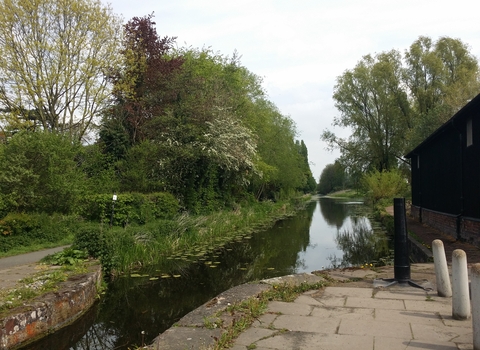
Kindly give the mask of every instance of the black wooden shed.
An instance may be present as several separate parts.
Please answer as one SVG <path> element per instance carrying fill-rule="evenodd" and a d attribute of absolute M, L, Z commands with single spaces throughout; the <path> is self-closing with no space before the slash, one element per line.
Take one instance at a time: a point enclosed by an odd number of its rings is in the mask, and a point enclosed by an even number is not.
<path fill-rule="evenodd" d="M 480 93 L 406 156 L 411 162 L 412 214 L 422 222 L 439 229 L 457 238 L 467 240 L 478 245 L 480 241 Z"/>

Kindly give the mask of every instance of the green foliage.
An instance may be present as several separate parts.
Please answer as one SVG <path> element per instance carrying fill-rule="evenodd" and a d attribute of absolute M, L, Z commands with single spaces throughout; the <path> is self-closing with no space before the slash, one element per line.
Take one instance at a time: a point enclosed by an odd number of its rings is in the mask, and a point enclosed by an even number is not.
<path fill-rule="evenodd" d="M 52 255 L 46 257 L 41 261 L 54 265 L 76 265 L 80 263 L 85 261 L 88 257 L 88 253 L 84 250 L 80 250 L 71 248 L 65 248 L 64 250 L 56 253 Z"/>
<path fill-rule="evenodd" d="M 0 20 L 0 103 L 1 117 L 5 117 L 8 129 L 15 131 L 22 129 L 52 131 L 68 135 L 80 141 L 91 129 L 94 123 L 94 119 L 110 100 L 110 86 L 106 82 L 106 73 L 118 65 L 118 50 L 122 21 L 121 17 L 114 14 L 111 7 L 103 5 L 100 0 L 71 0 L 67 1 L 44 0 L 40 1 L 0 1 L 0 10 L 2 14 Z"/>
<path fill-rule="evenodd" d="M 83 198 L 80 214 L 87 220 L 106 224 L 110 223 L 112 211 L 114 212 L 113 221 L 113 225 L 119 226 L 123 226 L 127 224 L 141 224 L 158 219 L 170 219 L 177 215 L 179 208 L 178 200 L 172 195 L 168 193 L 157 192 L 152 194 L 130 193 L 122 193 L 118 195 L 114 204 L 112 194 L 104 194 L 88 195 Z"/>
<path fill-rule="evenodd" d="M 74 233 L 78 226 L 78 221 L 74 217 L 62 216 L 58 215 L 36 214 L 14 213 L 12 212 L 0 220 L 0 251 L 5 252 L 19 247 L 45 243 L 56 243 L 61 241 L 68 237 L 73 237 Z"/>
<path fill-rule="evenodd" d="M 396 50 L 363 57 L 353 69 L 346 70 L 337 80 L 333 96 L 335 104 L 341 115 L 335 119 L 333 125 L 351 128 L 353 132 L 348 139 L 337 137 L 333 132 L 325 130 L 322 135 L 322 139 L 327 142 L 330 148 L 337 148 L 342 152 L 341 160 L 350 174 L 357 174 L 376 169 L 380 171 L 399 167 L 398 160 L 426 138 L 478 93 L 480 86 L 480 78 L 478 60 L 470 51 L 467 45 L 457 39 L 443 37 L 434 42 L 430 38 L 421 36 L 410 47 L 403 56 Z"/>
<path fill-rule="evenodd" d="M 345 177 L 346 177 L 344 168 L 340 164 L 338 161 L 333 164 L 328 164 L 322 171 L 317 189 L 319 193 L 323 194 L 327 194 L 331 192 L 339 190 L 344 188 L 345 182 Z"/>
<path fill-rule="evenodd" d="M 111 240 L 107 239 L 106 234 L 101 225 L 95 224 L 91 224 L 87 225 L 83 225 L 76 233 L 72 247 L 75 250 L 84 251 L 88 252 L 88 256 L 100 260 L 105 275 L 110 275 L 112 271 L 114 271 L 117 265 L 117 259 L 115 259 L 116 254 L 121 254 L 121 252 L 117 252 L 113 250 Z"/>
<path fill-rule="evenodd" d="M 120 182 L 117 176 L 116 165 L 115 160 L 111 154 L 107 153 L 103 153 L 99 144 L 95 144 L 81 147 L 76 157 L 77 163 L 80 169 L 83 173 L 85 177 L 85 185 L 87 193 L 111 193 L 120 188 Z"/>
<path fill-rule="evenodd" d="M 296 144 L 297 148 L 300 155 L 303 160 L 302 168 L 303 174 L 305 180 L 303 188 L 298 188 L 305 193 L 311 193 L 316 190 L 317 184 L 312 174 L 309 163 L 308 156 L 308 151 L 306 146 L 303 140 L 299 142 L 297 139 Z"/>
<path fill-rule="evenodd" d="M 67 214 L 75 210 L 80 195 L 84 189 L 84 178 L 76 163 L 75 158 L 79 150 L 80 145 L 61 135 L 45 132 L 22 132 L 15 135 L 9 139 L 7 143 L 1 146 L 0 159 L 0 191 L 5 211 L 58 213 Z"/>
<path fill-rule="evenodd" d="M 368 200 L 375 205 L 383 203 L 390 205 L 395 197 L 407 197 L 409 193 L 409 187 L 408 183 L 402 174 L 397 170 L 384 171 L 380 172 L 375 170 L 365 175 L 362 180 L 362 184 Z"/>

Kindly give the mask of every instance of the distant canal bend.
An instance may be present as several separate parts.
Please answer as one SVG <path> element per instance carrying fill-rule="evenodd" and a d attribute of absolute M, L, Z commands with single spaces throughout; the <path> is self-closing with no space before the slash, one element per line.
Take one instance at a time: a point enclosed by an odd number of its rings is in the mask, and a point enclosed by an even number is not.
<path fill-rule="evenodd" d="M 359 200 L 345 200 L 329 198 L 320 198 L 294 217 L 278 222 L 272 228 L 248 237 L 242 237 L 208 255 L 195 254 L 183 254 L 140 272 L 137 276 L 120 278 L 110 285 L 107 293 L 97 305 L 86 313 L 82 319 L 58 332 L 23 348 L 31 350 L 50 349 L 86 349 L 126 349 L 151 343 L 156 336 L 170 327 L 184 315 L 220 293 L 236 285 L 255 280 L 342 266 L 360 265 L 384 259 L 389 255 L 388 239 L 377 224 L 371 221 L 369 208 Z"/>

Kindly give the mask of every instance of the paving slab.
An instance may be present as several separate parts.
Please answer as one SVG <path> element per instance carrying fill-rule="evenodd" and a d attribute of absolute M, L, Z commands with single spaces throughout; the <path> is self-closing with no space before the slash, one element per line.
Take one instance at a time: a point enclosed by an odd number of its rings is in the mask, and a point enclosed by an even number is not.
<path fill-rule="evenodd" d="M 405 339 L 413 339 L 410 325 L 406 323 L 391 322 L 383 321 L 361 322 L 354 320 L 342 320 L 338 330 L 338 334 L 370 336 L 376 336 L 381 335 L 385 337 Z"/>
<path fill-rule="evenodd" d="M 325 319 L 321 317 L 306 316 L 284 315 L 280 315 L 273 323 L 274 329 L 285 329 L 291 331 L 309 332 L 313 332 L 325 334 L 334 334 L 336 333 L 341 320 L 339 319 Z"/>
<path fill-rule="evenodd" d="M 389 299 L 391 300 L 368 298 L 350 297 L 346 301 L 345 306 L 348 307 L 373 308 L 376 309 L 401 310 L 405 310 L 404 300 Z"/>
<path fill-rule="evenodd" d="M 256 350 L 265 348 L 266 349 L 312 350 L 343 350 L 347 349 L 364 350 L 373 350 L 373 337 L 365 336 L 359 336 L 345 335 L 341 336 L 336 334 L 325 334 L 301 332 L 287 332 L 270 338 L 259 341 L 257 344 Z"/>
<path fill-rule="evenodd" d="M 445 325 L 439 313 L 431 312 L 417 311 L 397 310 L 375 309 L 375 320 L 388 322 L 409 323 L 407 324 L 413 323 L 423 325 L 433 325 L 441 327 Z"/>

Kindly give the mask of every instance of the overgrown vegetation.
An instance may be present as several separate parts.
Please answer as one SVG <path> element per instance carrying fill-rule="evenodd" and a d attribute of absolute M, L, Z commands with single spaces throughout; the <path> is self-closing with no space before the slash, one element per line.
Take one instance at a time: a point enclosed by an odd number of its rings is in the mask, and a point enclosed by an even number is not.
<path fill-rule="evenodd" d="M 402 173 L 397 170 L 393 169 L 389 171 L 379 171 L 375 170 L 365 175 L 362 179 L 362 186 L 366 194 L 366 199 L 375 207 L 384 208 L 384 207 L 393 205 L 393 199 L 396 197 L 409 197 L 410 188 L 408 183 Z"/>
<path fill-rule="evenodd" d="M 89 255 L 100 260 L 106 274 L 121 274 L 135 269 L 145 265 L 149 265 L 180 251 L 201 250 L 209 251 L 227 242 L 242 233 L 248 233 L 270 225 L 280 218 L 294 214 L 298 209 L 303 207 L 304 201 L 293 201 L 267 202 L 257 203 L 253 202 L 244 206 L 239 206 L 233 211 L 229 210 L 219 211 L 206 215 L 199 215 L 193 216 L 186 214 L 181 215 L 171 220 L 159 220 L 143 225 L 131 225 L 124 227 L 116 227 L 110 228 L 105 225 L 92 224 L 83 226 L 78 232 L 73 245 L 75 249 L 88 251 Z"/>
<path fill-rule="evenodd" d="M 247 230 L 293 211 L 289 200 L 314 190 L 316 185 L 309 167 L 307 149 L 303 141 L 295 139 L 297 135 L 293 119 L 282 114 L 268 99 L 260 78 L 241 65 L 239 55 L 225 56 L 209 49 L 179 48 L 172 37 L 159 37 L 152 15 L 132 18 L 124 25 L 121 39 L 118 34 L 119 18 L 98 1 L 74 0 L 74 9 L 67 4 L 35 3 L 26 11 L 22 4 L 3 5 L 6 15 L 0 19 L 0 31 L 14 27 L 18 36 L 5 32 L 0 44 L 19 45 L 33 54 L 22 57 L 6 51 L 10 60 L 0 59 L 0 108 L 0 254 L 11 254 L 29 246 L 41 247 L 73 243 L 73 250 L 54 258 L 57 262 L 70 263 L 81 258 L 81 250 L 99 259 L 107 273 L 121 272 L 146 264 L 177 249 L 228 238 L 229 232 Z M 105 41 L 98 49 L 104 56 L 94 57 L 82 44 L 69 45 L 58 26 L 44 26 L 40 24 L 62 22 L 88 32 L 92 45 Z M 49 60 L 34 60 L 46 53 L 69 72 L 58 74 Z M 69 78 L 69 74 L 92 68 L 95 72 Z M 36 67 L 42 76 L 32 75 L 21 67 Z M 20 78 L 30 88 L 24 94 L 16 80 Z M 82 8 L 83 23 L 77 23 L 76 11 Z M 69 32 L 71 40 L 84 40 L 75 32 Z M 51 48 L 42 47 L 36 37 L 48 38 L 44 43 Z M 97 24 L 107 19 L 112 22 L 102 27 Z M 61 19 L 50 9 L 66 14 Z M 88 98 L 94 91 L 98 99 Z M 19 89 L 15 94 L 11 89 L 14 85 Z M 79 52 L 69 52 L 74 45 Z M 65 88 L 55 95 L 58 86 Z"/>

